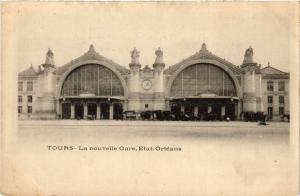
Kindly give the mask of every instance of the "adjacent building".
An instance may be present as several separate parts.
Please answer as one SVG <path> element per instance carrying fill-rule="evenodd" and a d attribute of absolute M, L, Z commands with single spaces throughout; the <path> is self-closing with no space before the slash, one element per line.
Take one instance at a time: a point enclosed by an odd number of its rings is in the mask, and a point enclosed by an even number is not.
<path fill-rule="evenodd" d="M 246 50 L 243 63 L 238 66 L 233 64 L 209 51 L 204 43 L 200 50 L 176 64 L 167 67 L 164 62 L 163 52 L 159 47 L 155 52 L 156 57 L 152 66 L 142 66 L 139 61 L 139 52 L 135 47 L 131 52 L 131 61 L 128 66 L 122 66 L 96 52 L 92 44 L 86 53 L 62 66 L 55 65 L 53 52 L 49 49 L 44 63 L 38 66 L 38 71 L 32 66 L 18 74 L 18 111 L 20 119 L 51 119 L 55 118 L 64 119 L 84 119 L 91 115 L 99 119 L 121 119 L 124 111 L 133 111 L 138 112 L 158 110 L 177 112 L 181 112 L 198 117 L 206 113 L 213 113 L 222 116 L 227 115 L 234 119 L 242 119 L 245 113 L 263 112 L 275 120 L 279 119 L 281 115 L 289 114 L 289 74 L 274 68 L 269 65 L 264 68 L 253 60 L 253 49 L 250 47 Z"/>

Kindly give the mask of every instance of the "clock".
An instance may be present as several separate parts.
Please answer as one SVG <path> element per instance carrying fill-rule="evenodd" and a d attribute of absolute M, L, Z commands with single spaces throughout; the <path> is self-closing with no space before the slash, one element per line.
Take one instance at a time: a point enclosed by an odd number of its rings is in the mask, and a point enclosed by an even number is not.
<path fill-rule="evenodd" d="M 145 80 L 142 82 L 142 86 L 145 90 L 149 90 L 152 86 L 152 84 L 150 80 Z"/>

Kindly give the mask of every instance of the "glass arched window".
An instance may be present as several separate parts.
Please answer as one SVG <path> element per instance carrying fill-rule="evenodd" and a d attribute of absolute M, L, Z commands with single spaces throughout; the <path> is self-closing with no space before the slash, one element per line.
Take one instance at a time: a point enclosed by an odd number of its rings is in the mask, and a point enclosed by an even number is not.
<path fill-rule="evenodd" d="M 68 75 L 63 84 L 61 95 L 64 96 L 78 96 L 82 94 L 91 94 L 97 96 L 124 96 L 124 90 L 121 81 L 115 73 L 109 69 L 101 65 L 89 64 L 91 65 L 85 65 L 75 69 Z"/>
<path fill-rule="evenodd" d="M 236 91 L 235 85 L 230 77 L 225 71 L 218 67 L 210 64 L 197 64 L 188 67 L 181 71 L 177 76 L 173 82 L 171 88 L 171 97 L 179 97 L 198 96 L 202 94 L 214 94 L 218 96 L 237 96 Z"/>

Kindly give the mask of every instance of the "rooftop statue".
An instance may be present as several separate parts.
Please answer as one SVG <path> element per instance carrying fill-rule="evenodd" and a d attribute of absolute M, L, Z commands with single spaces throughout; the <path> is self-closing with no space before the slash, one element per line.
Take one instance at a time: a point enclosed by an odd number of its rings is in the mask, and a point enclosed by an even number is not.
<path fill-rule="evenodd" d="M 49 47 L 47 54 L 46 52 L 46 59 L 44 64 L 47 65 L 54 65 L 54 60 L 53 55 L 54 57 L 53 53 Z"/>
<path fill-rule="evenodd" d="M 160 47 L 155 51 L 156 57 L 156 59 L 154 64 L 164 64 L 163 56 L 163 52 Z"/>
<path fill-rule="evenodd" d="M 140 64 L 139 61 L 139 53 L 140 53 L 135 47 L 132 52 L 131 50 L 131 64 Z"/>
<path fill-rule="evenodd" d="M 253 58 L 253 50 L 251 46 L 245 51 L 245 52 L 243 64 L 249 64 L 254 63 Z"/>

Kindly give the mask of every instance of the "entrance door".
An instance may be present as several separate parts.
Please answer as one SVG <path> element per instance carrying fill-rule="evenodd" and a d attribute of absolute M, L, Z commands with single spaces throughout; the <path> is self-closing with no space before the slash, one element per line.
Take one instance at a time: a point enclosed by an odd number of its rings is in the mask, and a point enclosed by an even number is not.
<path fill-rule="evenodd" d="M 186 102 L 188 103 L 185 103 L 185 114 L 186 114 L 191 117 L 192 116 L 194 116 L 194 104 L 190 102 Z"/>
<path fill-rule="evenodd" d="M 62 103 L 62 119 L 70 119 L 71 117 L 71 103 Z"/>
<path fill-rule="evenodd" d="M 221 120 L 221 104 L 212 104 L 212 112 L 214 120 Z"/>
<path fill-rule="evenodd" d="M 171 115 L 173 115 L 173 117 L 175 120 L 179 120 L 180 119 L 181 111 L 181 104 L 179 103 L 171 103 L 171 109 L 170 107 L 171 111 Z"/>
<path fill-rule="evenodd" d="M 120 103 L 116 103 L 114 104 L 113 105 L 113 111 L 114 111 L 113 115 L 113 119 L 114 119 L 118 120 L 123 119 L 123 105 Z"/>
<path fill-rule="evenodd" d="M 93 117 L 91 118 L 96 119 L 97 115 L 97 104 L 95 103 L 88 103 L 87 106 L 88 111 L 87 112 L 88 116 Z"/>
<path fill-rule="evenodd" d="M 84 115 L 84 107 L 83 103 L 75 103 L 75 118 L 78 119 L 83 119 Z"/>
<path fill-rule="evenodd" d="M 101 112 L 100 116 L 101 114 L 101 119 L 107 119 L 105 120 L 109 119 L 110 112 L 109 109 L 110 104 L 108 103 L 101 103 L 100 108 L 101 106 Z"/>
<path fill-rule="evenodd" d="M 225 107 L 225 115 L 230 117 L 231 120 L 234 120 L 235 118 L 235 104 L 226 104 Z"/>
<path fill-rule="evenodd" d="M 208 106 L 208 104 L 206 103 L 200 103 L 198 106 L 198 115 L 201 121 L 202 120 L 207 120 Z"/>

